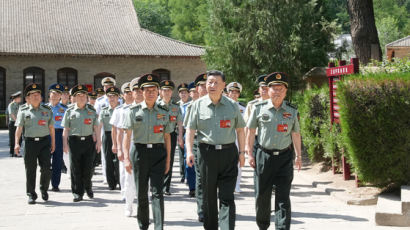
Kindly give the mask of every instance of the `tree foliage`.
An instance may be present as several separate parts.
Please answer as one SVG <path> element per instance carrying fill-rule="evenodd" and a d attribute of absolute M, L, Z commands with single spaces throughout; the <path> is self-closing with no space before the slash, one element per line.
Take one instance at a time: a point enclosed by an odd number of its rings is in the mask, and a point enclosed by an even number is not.
<path fill-rule="evenodd" d="M 140 25 L 143 28 L 162 35 L 170 37 L 172 28 L 172 24 L 167 7 L 167 1 L 165 0 L 149 1 L 151 0 L 134 0 L 134 4 L 138 17 Z"/>

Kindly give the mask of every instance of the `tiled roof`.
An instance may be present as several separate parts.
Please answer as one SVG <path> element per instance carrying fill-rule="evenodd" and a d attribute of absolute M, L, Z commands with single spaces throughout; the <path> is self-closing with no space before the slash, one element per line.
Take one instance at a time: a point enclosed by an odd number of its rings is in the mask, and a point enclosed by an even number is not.
<path fill-rule="evenodd" d="M 119 55 L 142 56 L 189 56 L 193 57 L 203 55 L 206 50 L 202 47 L 182 42 L 153 33 L 140 27 L 132 0 L 0 0 L 0 54 L 35 54 L 80 55 Z"/>
<path fill-rule="evenodd" d="M 390 43 L 385 46 L 387 47 L 410 47 L 410 35 L 406 37 L 405 37 Z"/>

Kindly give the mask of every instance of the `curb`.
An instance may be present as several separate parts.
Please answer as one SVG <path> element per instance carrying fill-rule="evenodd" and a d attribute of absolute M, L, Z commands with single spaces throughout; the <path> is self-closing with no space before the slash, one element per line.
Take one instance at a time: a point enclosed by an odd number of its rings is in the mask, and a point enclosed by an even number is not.
<path fill-rule="evenodd" d="M 312 181 L 311 183 L 312 187 L 320 189 L 323 192 L 349 205 L 356 205 L 363 206 L 376 205 L 377 203 L 377 196 L 373 196 L 364 198 L 354 198 L 348 195 L 346 195 L 346 191 L 323 184 L 323 182 L 318 181 L 314 181 L 311 177 L 303 174 L 304 173 L 299 173 L 299 176 L 303 178 L 304 180 L 308 181 Z"/>

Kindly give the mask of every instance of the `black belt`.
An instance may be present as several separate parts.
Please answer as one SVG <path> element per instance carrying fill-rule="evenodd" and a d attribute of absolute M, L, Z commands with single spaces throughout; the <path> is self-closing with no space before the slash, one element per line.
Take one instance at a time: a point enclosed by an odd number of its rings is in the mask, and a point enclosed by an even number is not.
<path fill-rule="evenodd" d="M 287 151 L 290 150 L 291 146 L 290 144 L 288 147 L 287 147 L 281 150 L 275 149 L 267 149 L 263 147 L 259 144 L 257 144 L 257 148 L 261 149 L 261 150 L 270 155 L 278 155 Z"/>
<path fill-rule="evenodd" d="M 41 141 L 46 139 L 50 136 L 48 135 L 41 137 L 26 137 L 24 138 L 26 142 L 27 141 Z"/>
<path fill-rule="evenodd" d="M 90 139 L 92 139 L 92 135 L 86 136 L 80 136 L 72 135 L 68 137 L 71 139 L 83 141 Z"/>
<path fill-rule="evenodd" d="M 105 134 L 111 134 L 111 131 L 105 131 Z"/>
<path fill-rule="evenodd" d="M 165 144 L 161 143 L 147 144 L 135 143 L 135 146 L 141 148 L 146 148 L 150 149 L 153 148 L 157 148 L 164 147 L 164 145 Z"/>
<path fill-rule="evenodd" d="M 201 145 L 205 147 L 209 150 L 209 149 L 216 150 L 228 149 L 233 147 L 236 146 L 235 143 L 225 144 L 218 145 L 214 145 L 203 143 L 199 143 L 200 148 L 201 146 Z"/>

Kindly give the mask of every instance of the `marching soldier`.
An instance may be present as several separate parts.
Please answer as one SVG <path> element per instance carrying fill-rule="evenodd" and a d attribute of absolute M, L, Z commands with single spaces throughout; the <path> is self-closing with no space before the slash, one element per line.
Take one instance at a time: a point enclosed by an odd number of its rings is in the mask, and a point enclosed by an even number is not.
<path fill-rule="evenodd" d="M 109 106 L 103 106 L 99 115 L 98 119 L 99 125 L 99 130 L 104 127 L 104 133 L 102 137 L 102 143 L 103 151 L 105 155 L 106 163 L 106 172 L 107 182 L 110 190 L 114 190 L 119 182 L 119 164 L 118 160 L 117 155 L 113 153 L 112 149 L 113 143 L 111 133 L 112 128 L 110 123 L 109 123 L 112 116 L 114 110 L 118 105 L 118 101 L 121 91 L 117 88 L 113 86 L 106 89 L 106 95 L 109 102 Z"/>
<path fill-rule="evenodd" d="M 94 91 L 97 93 L 97 99 L 104 96 L 105 94 L 105 92 L 103 88 L 98 88 Z"/>
<path fill-rule="evenodd" d="M 177 146 L 179 150 L 179 162 L 180 170 L 181 182 L 184 182 L 185 180 L 185 163 L 184 165 L 185 159 L 184 154 L 185 150 L 184 149 L 184 144 L 182 139 L 182 144 L 179 140 Z M 179 106 L 181 107 L 189 101 L 189 97 L 188 86 L 186 83 L 181 83 L 178 87 L 178 94 L 180 98 L 180 99 L 178 102 Z M 180 131 L 178 130 L 177 130 L 178 132 Z M 185 133 L 181 134 L 184 135 L 184 134 Z"/>
<path fill-rule="evenodd" d="M 70 90 L 68 86 L 64 86 L 64 90 L 62 91 L 61 100 L 61 104 L 68 106 L 68 105 L 70 102 L 70 95 L 69 90 Z"/>
<path fill-rule="evenodd" d="M 42 98 L 40 86 L 36 84 L 29 84 L 24 91 L 24 95 L 29 99 L 30 103 L 28 106 L 22 107 L 17 117 L 16 124 L 15 151 L 16 155 L 19 155 L 20 147 L 19 143 L 23 128 L 25 130 L 24 135 L 25 141 L 24 156 L 24 160 L 26 172 L 26 191 L 29 204 L 35 204 L 37 197 L 35 190 L 36 177 L 37 159 L 39 163 L 41 175 L 40 178 L 40 189 L 43 201 L 48 201 L 48 195 L 47 191 L 49 186 L 51 173 L 51 155 L 55 149 L 55 142 L 53 113 L 47 105 L 41 105 Z"/>
<path fill-rule="evenodd" d="M 290 191 L 293 178 L 293 155 L 292 142 L 296 155 L 295 164 L 300 170 L 301 164 L 301 145 L 300 128 L 297 116 L 298 112 L 296 108 L 284 101 L 288 86 L 288 76 L 280 71 L 267 75 L 266 82 L 269 88 L 268 93 L 270 98 L 255 104 L 251 114 L 247 123 L 248 130 L 246 140 L 246 151 L 248 155 L 249 164 L 255 169 L 256 220 L 259 229 L 266 229 L 270 226 L 271 210 L 271 202 L 272 186 L 275 185 L 275 225 L 276 229 L 290 229 L 291 215 Z M 253 151 L 256 128 L 258 128 L 258 141 L 256 154 L 253 156 Z"/>
<path fill-rule="evenodd" d="M 89 92 L 88 95 L 88 103 L 93 106 L 95 106 L 95 104 L 97 97 L 98 96 L 96 91 L 91 91 L 93 92 Z"/>
<path fill-rule="evenodd" d="M 238 97 L 239 99 L 242 90 L 242 86 L 240 83 L 236 82 L 232 82 L 228 84 L 226 88 L 228 92 L 228 97 L 235 101 L 237 105 L 239 108 L 242 117 L 245 111 L 245 107 L 243 107 L 238 101 Z M 239 193 L 241 192 L 240 185 L 242 170 L 241 170 L 245 162 L 243 157 L 243 161 L 239 162 L 238 167 L 238 175 L 236 183 L 235 192 Z"/>
<path fill-rule="evenodd" d="M 9 123 L 8 121 L 9 139 L 10 153 L 10 157 L 18 156 L 22 157 L 20 155 L 14 154 L 15 138 L 15 134 L 16 128 L 15 123 L 16 121 L 19 108 L 19 104 L 21 103 L 21 91 L 19 91 L 11 95 L 12 102 L 8 105 L 8 115 Z M 19 144 L 20 146 L 21 144 L 21 139 Z"/>
<path fill-rule="evenodd" d="M 63 136 L 64 153 L 70 152 L 71 178 L 71 187 L 74 198 L 73 201 L 78 202 L 83 199 L 84 189 L 90 199 L 94 197 L 92 189 L 92 185 L 91 181 L 94 156 L 94 147 L 99 153 L 101 144 L 99 138 L 97 138 L 97 144 L 94 145 L 92 134 L 95 132 L 97 137 L 101 136 L 98 127 L 98 121 L 96 111 L 92 106 L 87 104 L 87 88 L 83 85 L 76 85 L 71 90 L 71 96 L 75 98 L 76 103 L 68 108 L 63 118 L 62 125 L 64 127 Z"/>
<path fill-rule="evenodd" d="M 63 161 L 63 139 L 62 141 L 63 128 L 61 124 L 62 119 L 67 108 L 68 107 L 60 102 L 62 92 L 64 88 L 61 84 L 56 83 L 49 86 L 49 103 L 48 105 L 51 109 L 53 113 L 54 126 L 55 134 L 55 151 L 52 155 L 52 175 L 51 177 L 52 191 L 56 192 L 60 191 L 59 186 L 61 178 L 61 172 Z"/>
<path fill-rule="evenodd" d="M 221 229 L 235 229 L 235 212 L 234 192 L 238 170 L 237 166 L 239 158 L 244 158 L 244 129 L 245 123 L 237 105 L 233 101 L 222 95 L 225 85 L 225 77 L 223 73 L 219 71 L 208 71 L 206 77 L 206 88 L 208 95 L 200 98 L 191 105 L 188 116 L 186 140 L 187 142 L 187 165 L 192 166 L 195 157 L 193 150 L 193 146 L 195 131 L 198 132 L 199 151 L 198 152 L 200 174 L 202 184 L 204 204 L 203 203 L 204 221 L 204 229 L 218 229 L 218 196 L 219 198 L 219 224 Z M 235 143 L 238 135 L 239 152 Z"/>
<path fill-rule="evenodd" d="M 148 229 L 149 221 L 148 183 L 150 183 L 152 194 L 152 205 L 154 224 L 154 229 L 163 229 L 164 217 L 164 200 L 163 195 L 164 175 L 168 173 L 170 166 L 171 142 L 170 134 L 172 131 L 172 127 L 169 121 L 169 113 L 168 109 L 156 103 L 158 95 L 159 81 L 157 76 L 152 74 L 145 74 L 138 80 L 138 85 L 143 91 L 144 101 L 131 107 L 124 123 L 126 133 L 124 139 L 124 164 L 128 172 L 134 171 L 138 202 L 138 207 L 137 216 L 140 229 Z M 130 157 L 129 150 L 129 145 L 131 138 L 132 133 L 134 143 L 133 150 Z"/>
<path fill-rule="evenodd" d="M 169 121 L 171 126 L 171 130 L 174 130 L 170 133 L 171 139 L 171 151 L 170 164 L 170 168 L 168 172 L 165 176 L 164 183 L 164 191 L 163 191 L 165 195 L 171 195 L 170 188 L 172 175 L 172 171 L 176 146 L 177 142 L 177 138 L 181 144 L 182 138 L 182 115 L 178 104 L 171 101 L 173 90 L 175 86 L 174 82 L 169 80 L 165 80 L 160 82 L 160 94 L 162 98 L 159 102 L 159 104 L 169 110 Z M 179 136 L 176 131 L 177 127 L 179 130 Z"/>

